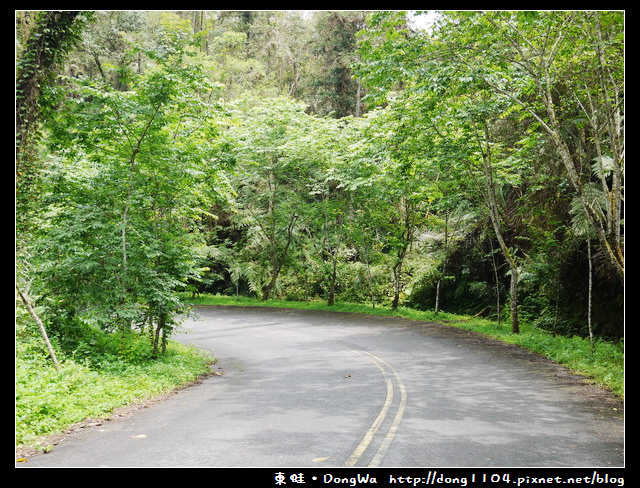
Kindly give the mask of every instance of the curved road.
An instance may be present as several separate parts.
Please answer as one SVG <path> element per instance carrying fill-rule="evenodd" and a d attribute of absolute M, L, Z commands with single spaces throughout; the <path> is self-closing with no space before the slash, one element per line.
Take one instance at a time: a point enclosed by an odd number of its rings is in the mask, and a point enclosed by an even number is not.
<path fill-rule="evenodd" d="M 176 337 L 216 354 L 218 374 L 129 416 L 84 429 L 61 442 L 51 453 L 31 457 L 24 467 L 280 467 L 284 466 L 501 467 L 612 467 L 624 465 L 623 410 L 612 398 L 562 369 L 516 347 L 499 344 L 459 329 L 398 319 L 345 314 L 256 308 L 198 307 L 198 318 L 184 324 L 189 333 Z"/>

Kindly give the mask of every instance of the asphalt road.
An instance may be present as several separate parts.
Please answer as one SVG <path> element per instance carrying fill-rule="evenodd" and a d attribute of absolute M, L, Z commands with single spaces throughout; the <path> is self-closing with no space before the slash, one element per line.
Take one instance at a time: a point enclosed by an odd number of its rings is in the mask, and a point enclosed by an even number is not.
<path fill-rule="evenodd" d="M 624 466 L 623 407 L 607 394 L 536 355 L 450 327 L 421 324 L 405 320 L 345 314 L 252 308 L 198 307 L 199 318 L 184 324 L 188 332 L 175 337 L 208 350 L 218 357 L 217 374 L 131 415 L 83 429 L 59 443 L 52 452 L 31 457 L 24 467 L 322 467 L 330 466 L 431 467 L 609 467 Z"/>

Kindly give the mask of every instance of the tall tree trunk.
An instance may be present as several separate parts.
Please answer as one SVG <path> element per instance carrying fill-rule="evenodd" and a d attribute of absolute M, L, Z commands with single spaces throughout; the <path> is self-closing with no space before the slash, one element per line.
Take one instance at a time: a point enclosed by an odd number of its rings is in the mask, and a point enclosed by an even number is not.
<path fill-rule="evenodd" d="M 594 337 L 593 333 L 591 315 L 592 317 L 592 297 L 593 277 L 591 245 L 590 239 L 587 237 L 588 261 L 589 272 L 588 283 L 588 319 L 587 317 L 589 335 L 590 339 L 591 351 L 594 352 L 595 348 Z"/>
<path fill-rule="evenodd" d="M 500 283 L 498 271 L 498 267 L 496 262 L 495 253 L 492 245 L 491 259 L 493 272 L 494 272 L 495 285 L 496 301 L 496 314 L 498 326 L 502 325 L 501 324 L 501 312 L 500 289 Z"/>
<path fill-rule="evenodd" d="M 336 249 L 332 254 L 332 273 L 329 287 L 328 302 L 328 306 L 333 306 L 335 303 L 335 297 L 337 274 L 337 258 L 336 253 L 337 255 Z"/>
<path fill-rule="evenodd" d="M 399 298 L 401 286 L 401 279 L 402 261 L 400 258 L 393 267 L 392 272 L 393 270 L 394 286 L 394 294 L 392 302 L 392 309 L 397 310 L 399 303 Z"/>
<path fill-rule="evenodd" d="M 132 199 L 134 187 L 134 180 L 137 165 L 136 158 L 141 149 L 144 140 L 148 132 L 152 126 L 160 108 L 156 107 L 142 132 L 137 138 L 135 146 L 131 147 L 132 151 L 129 161 L 129 176 L 127 186 L 127 190 L 122 217 L 121 247 L 122 255 L 122 274 L 123 286 L 126 290 L 127 284 L 127 269 L 128 263 L 127 234 L 129 213 L 132 203 Z"/>
<path fill-rule="evenodd" d="M 512 331 L 514 333 L 519 333 L 518 296 L 518 288 L 519 272 L 517 264 L 511 252 L 507 247 L 500 229 L 497 215 L 494 215 L 497 210 L 498 209 L 490 210 L 492 224 L 503 255 L 508 263 L 510 275 L 510 304 Z"/>
<path fill-rule="evenodd" d="M 478 143 L 482 153 L 482 165 L 485 181 L 485 196 L 489 213 L 493 228 L 501 250 L 508 264 L 510 273 L 510 304 L 512 331 L 514 333 L 519 333 L 518 298 L 517 300 L 519 275 L 518 266 L 514 256 L 509 248 L 506 244 L 501 229 L 501 221 L 499 208 L 496 193 L 495 183 L 493 177 L 492 159 L 488 125 L 484 121 L 484 138 L 485 144 L 482 144 L 482 139 L 478 135 Z"/>
<path fill-rule="evenodd" d="M 516 267 L 510 262 L 509 266 L 511 271 L 510 290 L 510 308 L 511 316 L 512 332 L 516 334 L 520 332 L 519 325 L 518 302 L 518 290 L 517 285 L 519 277 L 518 271 Z"/>
<path fill-rule="evenodd" d="M 197 37 L 205 28 L 205 11 L 192 11 L 192 26 L 194 37 Z M 199 41 L 200 44 L 200 48 L 203 53 L 208 54 L 208 43 L 206 37 L 202 37 Z"/>
<path fill-rule="evenodd" d="M 55 368 L 59 370 L 59 364 L 54 350 L 51 344 L 47 333 L 43 323 L 33 308 L 26 292 L 23 292 L 16 284 L 16 289 L 21 299 L 27 310 L 38 326 L 42 337 L 45 344 L 47 348 Z"/>
<path fill-rule="evenodd" d="M 164 333 L 164 329 L 166 324 L 166 313 L 161 312 L 158 317 L 158 322 L 155 331 L 153 339 L 153 343 L 152 358 L 155 359 L 158 357 L 158 353 L 159 349 L 161 333 Z"/>
<path fill-rule="evenodd" d="M 272 291 L 277 281 L 279 270 L 275 269 L 272 273 L 271 277 L 268 283 L 262 287 L 262 293 L 261 300 L 266 301 L 269 299 L 271 291 Z"/>
<path fill-rule="evenodd" d="M 271 292 L 275 286 L 280 272 L 287 259 L 290 247 L 293 239 L 294 227 L 298 218 L 298 214 L 292 214 L 286 231 L 286 242 L 281 254 L 279 256 L 276 248 L 277 244 L 276 240 L 277 237 L 274 231 L 271 236 L 271 257 L 272 271 L 270 280 L 262 289 L 262 300 L 265 301 L 269 299 Z"/>
<path fill-rule="evenodd" d="M 445 213 L 445 232 L 444 245 L 445 255 L 443 259 L 441 271 L 441 276 L 438 278 L 436 286 L 436 294 L 434 311 L 438 314 L 439 311 L 440 293 L 442 277 L 444 275 L 448 252 L 448 236 L 449 230 L 448 226 L 449 218 L 449 213 L 447 210 Z"/>

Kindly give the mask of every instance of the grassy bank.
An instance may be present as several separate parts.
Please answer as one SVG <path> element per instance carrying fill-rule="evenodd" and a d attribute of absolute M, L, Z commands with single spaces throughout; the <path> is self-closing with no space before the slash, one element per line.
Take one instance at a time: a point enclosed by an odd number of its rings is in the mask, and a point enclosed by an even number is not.
<path fill-rule="evenodd" d="M 35 341 L 18 341 L 16 345 L 15 422 L 16 450 L 28 447 L 45 451 L 49 449 L 47 436 L 63 432 L 69 427 L 86 419 L 101 419 L 117 408 L 143 402 L 191 383 L 210 370 L 212 358 L 195 349 L 171 341 L 165 354 L 154 360 L 131 362 L 115 360 L 99 369 L 91 368 L 72 359 L 63 359 L 57 371 Z"/>
<path fill-rule="evenodd" d="M 610 390 L 620 397 L 624 397 L 624 343 L 616 344 L 600 341 L 596 343 L 595 351 L 591 352 L 590 340 L 577 337 L 570 337 L 555 336 L 525 323 L 520 326 L 521 331 L 518 335 L 511 333 L 509 325 L 500 325 L 495 322 L 475 317 L 460 316 L 441 312 L 418 311 L 401 307 L 395 312 L 387 307 L 373 307 L 363 304 L 338 303 L 330 307 L 324 302 L 315 301 L 307 302 L 300 302 L 277 300 L 264 301 L 243 297 L 212 296 L 208 295 L 189 299 L 195 305 L 261 306 L 310 310 L 324 310 L 337 312 L 358 313 L 399 317 L 421 321 L 441 323 L 483 334 L 508 343 L 515 344 L 540 354 L 590 379 L 595 383 Z"/>

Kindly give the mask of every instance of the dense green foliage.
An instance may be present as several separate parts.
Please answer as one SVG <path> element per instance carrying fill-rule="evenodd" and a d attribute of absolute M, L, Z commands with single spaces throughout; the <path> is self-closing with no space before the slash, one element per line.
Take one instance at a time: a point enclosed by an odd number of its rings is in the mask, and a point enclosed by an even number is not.
<path fill-rule="evenodd" d="M 16 201 L 19 211 L 16 216 L 16 224 L 19 231 L 28 232 L 32 225 L 26 211 L 37 207 L 38 203 L 40 168 L 37 162 L 37 147 L 41 132 L 42 119 L 55 107 L 59 94 L 55 83 L 51 83 L 57 67 L 63 63 L 68 52 L 79 42 L 84 23 L 91 14 L 69 11 L 61 12 L 29 12 L 22 14 L 19 26 L 23 43 L 16 69 Z"/>
<path fill-rule="evenodd" d="M 541 337 L 587 338 L 593 356 L 610 350 L 603 340 L 622 344 L 624 328 L 624 12 L 439 12 L 428 28 L 417 28 L 409 12 L 199 11 L 21 12 L 17 12 L 17 286 L 32 309 L 18 314 L 19 394 L 35 381 L 26 345 L 49 337 L 61 360 L 60 379 L 79 370 L 108 375 L 114 358 L 149 366 L 149 358 L 165 362 L 170 339 L 188 308 L 187 296 L 205 293 L 272 300 L 366 303 L 375 309 L 447 312 L 488 317 L 515 337 L 533 329 Z"/>

